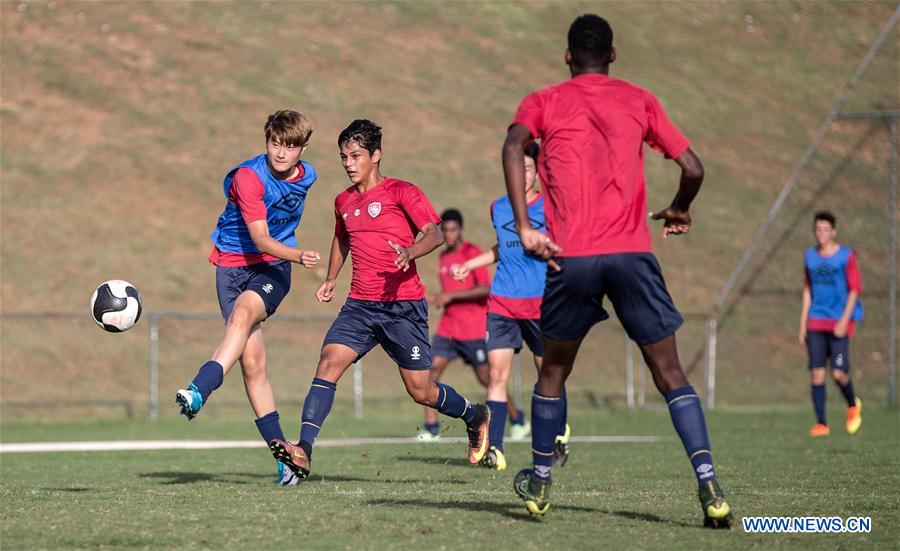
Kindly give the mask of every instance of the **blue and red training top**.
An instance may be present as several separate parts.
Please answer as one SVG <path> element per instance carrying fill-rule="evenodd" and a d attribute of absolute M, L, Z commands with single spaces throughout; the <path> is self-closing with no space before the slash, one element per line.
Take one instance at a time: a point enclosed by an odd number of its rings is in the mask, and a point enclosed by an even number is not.
<path fill-rule="evenodd" d="M 842 315 L 851 291 L 861 292 L 862 286 L 861 275 L 854 250 L 848 247 L 839 246 L 837 252 L 829 256 L 822 256 L 816 247 L 809 248 L 804 254 L 805 274 L 805 285 L 810 288 L 812 300 L 807 323 L 807 330 L 830 332 Z M 863 308 L 861 302 L 858 298 L 848 325 L 847 335 L 852 336 L 854 332 L 854 321 L 863 320 Z"/>
<path fill-rule="evenodd" d="M 228 172 L 222 184 L 227 203 L 218 219 L 217 226 L 210 236 L 215 246 L 208 260 L 218 266 L 242 266 L 265 262 L 280 261 L 276 257 L 262 253 L 255 247 L 247 227 L 250 222 L 263 219 L 267 221 L 270 236 L 289 247 L 296 247 L 297 243 L 295 233 L 303 213 L 306 198 L 309 188 L 316 182 L 317 174 L 312 165 L 301 160 L 298 165 L 298 173 L 293 179 L 279 180 L 269 170 L 266 155 L 262 154 L 238 165 Z"/>
<path fill-rule="evenodd" d="M 505 316 L 514 319 L 539 319 L 542 299 L 546 280 L 547 262 L 526 253 L 522 245 L 515 224 L 514 215 L 509 198 L 505 195 L 491 204 L 491 220 L 496 233 L 498 245 L 498 266 L 491 287 L 488 303 L 488 312 Z M 528 204 L 528 214 L 533 228 L 546 232 L 543 194 L 540 194 Z"/>

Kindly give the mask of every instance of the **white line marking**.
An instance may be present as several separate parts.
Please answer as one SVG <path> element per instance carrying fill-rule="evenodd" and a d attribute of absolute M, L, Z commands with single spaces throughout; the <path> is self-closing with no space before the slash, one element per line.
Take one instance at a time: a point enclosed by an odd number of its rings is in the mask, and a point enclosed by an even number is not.
<path fill-rule="evenodd" d="M 70 452 L 154 450 L 194 450 L 267 447 L 261 440 L 134 440 L 132 441 L 94 441 L 72 442 L 20 443 L 0 444 L 0 453 Z M 375 445 L 398 445 L 419 444 L 423 445 L 444 444 L 464 444 L 468 439 L 460 437 L 443 437 L 437 442 L 419 442 L 414 436 L 405 438 L 359 438 L 318 440 L 315 446 L 328 447 Z M 598 443 L 608 443 L 657 442 L 670 439 L 657 436 L 572 436 L 569 442 Z M 507 444 L 530 443 L 530 440 L 518 441 L 506 440 Z"/>

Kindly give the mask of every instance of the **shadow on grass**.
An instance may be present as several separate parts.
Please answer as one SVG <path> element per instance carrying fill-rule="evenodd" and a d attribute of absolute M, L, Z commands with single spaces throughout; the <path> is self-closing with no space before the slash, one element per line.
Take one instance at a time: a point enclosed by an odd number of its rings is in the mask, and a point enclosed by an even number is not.
<path fill-rule="evenodd" d="M 141 478 L 146 478 L 169 479 L 160 483 L 169 485 L 176 484 L 188 484 L 202 482 L 216 482 L 234 484 L 247 484 L 247 482 L 239 480 L 221 478 L 220 474 L 205 472 L 182 472 L 164 471 L 156 472 L 142 473 L 138 475 Z M 274 479 L 274 474 L 270 476 Z M 242 474 L 238 476 L 247 476 Z"/>
<path fill-rule="evenodd" d="M 54 488 L 47 487 L 43 488 L 38 488 L 43 491 L 54 492 L 64 492 L 75 493 L 95 491 L 91 488 L 82 487 L 72 488 Z"/>
<path fill-rule="evenodd" d="M 378 505 L 406 507 L 444 509 L 459 509 L 465 511 L 476 511 L 497 514 L 511 519 L 535 522 L 540 522 L 542 518 L 527 514 L 522 503 L 499 503 L 487 501 L 432 501 L 421 499 L 374 499 L 365 502 L 369 505 Z M 555 504 L 551 507 L 554 511 L 591 513 L 619 517 L 646 522 L 651 522 L 689 528 L 701 528 L 701 526 L 665 519 L 652 514 L 629 511 L 614 511 L 606 509 L 560 504 Z"/>

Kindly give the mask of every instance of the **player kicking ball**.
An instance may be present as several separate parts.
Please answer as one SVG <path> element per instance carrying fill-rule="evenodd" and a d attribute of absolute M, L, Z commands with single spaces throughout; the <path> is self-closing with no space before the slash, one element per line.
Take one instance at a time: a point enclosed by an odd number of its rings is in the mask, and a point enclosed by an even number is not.
<path fill-rule="evenodd" d="M 472 404 L 449 386 L 430 380 L 431 354 L 429 343 L 425 289 L 417 274 L 415 259 L 431 252 L 443 243 L 439 217 L 423 192 L 411 183 L 381 175 L 379 165 L 382 156 L 380 127 L 369 120 L 355 120 L 339 134 L 338 143 L 342 164 L 352 184 L 335 198 L 335 230 L 326 279 L 317 290 L 316 297 L 321 302 L 333 301 L 335 282 L 349 252 L 352 257 L 352 275 L 349 297 L 325 337 L 317 370 L 303 405 L 300 441 L 296 445 L 279 438 L 269 442 L 273 455 L 301 477 L 308 477 L 315 440 L 333 404 L 337 382 L 349 366 L 379 344 L 398 365 L 400 375 L 408 393 L 417 403 L 435 408 L 439 413 L 465 421 L 469 443 L 469 461 L 475 465 L 484 457 L 488 447 L 490 411 L 484 404 Z"/>
<path fill-rule="evenodd" d="M 643 142 L 666 155 L 681 167 L 680 186 L 669 208 L 654 214 L 653 219 L 664 220 L 663 236 L 688 233 L 692 221 L 688 210 L 702 183 L 704 169 L 683 134 L 671 123 L 658 100 L 650 92 L 607 75 L 616 57 L 611 26 L 602 17 L 591 14 L 578 17 L 570 26 L 565 59 L 573 78 L 526 96 L 520 104 L 503 146 L 503 168 L 517 228 L 524 249 L 539 257 L 556 260 L 561 270 L 548 272 L 541 310 L 544 356 L 532 400 L 532 440 L 533 468 L 518 472 L 513 486 L 531 514 L 544 515 L 550 507 L 551 471 L 556 436 L 562 414 L 565 382 L 572 370 L 580 344 L 593 325 L 609 317 L 602 304 L 607 296 L 629 337 L 638 344 L 658 390 L 666 397 L 671 418 L 695 472 L 705 527 L 729 528 L 733 518 L 718 483 L 701 402 L 682 370 L 676 348 L 675 333 L 683 321 L 668 292 L 658 263 L 652 252 L 652 242 L 646 219 L 646 186 L 644 176 Z M 528 217 L 523 159 L 525 147 L 540 138 L 539 172 L 546 196 L 547 235 L 533 228 Z"/>
<path fill-rule="evenodd" d="M 177 390 L 176 399 L 180 412 L 190 420 L 196 416 L 236 361 L 240 360 L 246 392 L 256 416 L 256 424 L 261 435 L 267 443 L 276 438 L 284 438 L 267 372 L 266 355 L 260 323 L 272 316 L 291 288 L 291 261 L 310 269 L 318 264 L 319 252 L 298 250 L 295 233 L 304 209 L 305 197 L 316 179 L 316 172 L 310 164 L 300 160 L 312 133 L 311 123 L 302 113 L 283 109 L 269 116 L 265 125 L 266 153 L 242 163 L 227 173 L 223 183 L 226 206 L 212 235 L 214 248 L 208 260 L 216 266 L 216 286 L 221 312 L 226 321 L 225 334 L 209 361 L 203 364 L 186 389 Z M 279 482 L 286 485 L 296 484 L 299 479 L 279 461 L 277 465 Z"/>

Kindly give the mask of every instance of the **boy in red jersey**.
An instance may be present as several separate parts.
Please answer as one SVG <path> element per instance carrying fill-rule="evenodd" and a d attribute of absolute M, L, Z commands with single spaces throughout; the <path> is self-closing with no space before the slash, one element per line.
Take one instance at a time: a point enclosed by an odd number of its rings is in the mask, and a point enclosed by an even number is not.
<path fill-rule="evenodd" d="M 681 368 L 675 345 L 675 332 L 683 321 L 672 301 L 655 258 L 646 217 L 643 142 L 674 160 L 682 169 L 680 186 L 669 208 L 654 214 L 652 219 L 665 220 L 663 236 L 687 233 L 692 223 L 688 210 L 702 183 L 703 167 L 685 137 L 669 120 L 659 101 L 649 92 L 627 82 L 609 77 L 609 65 L 616 60 L 612 29 L 606 20 L 594 14 L 579 16 L 570 27 L 565 59 L 573 78 L 528 95 L 520 104 L 502 150 L 507 189 L 524 249 L 539 257 L 556 259 L 561 271 L 548 271 L 540 316 L 545 353 L 532 401 L 532 447 L 534 468 L 520 471 L 513 485 L 531 513 L 542 515 L 549 509 L 550 473 L 566 380 L 571 372 L 579 346 L 592 325 L 609 317 L 602 304 L 608 296 L 629 337 L 637 342 L 658 389 L 666 398 L 672 420 L 695 470 L 705 526 L 729 528 L 733 518 L 717 481 L 703 411 L 698 397 Z M 527 214 L 523 161 L 524 149 L 536 139 L 542 140 L 538 168 L 547 198 L 545 208 L 548 234 L 533 229 Z"/>
<path fill-rule="evenodd" d="M 338 141 L 343 166 L 352 184 L 335 198 L 335 230 L 326 279 L 317 290 L 317 299 L 322 302 L 333 301 L 335 281 L 349 253 L 352 257 L 352 279 L 349 297 L 325 337 L 317 370 L 303 407 L 300 440 L 297 446 L 278 438 L 269 443 L 272 454 L 302 478 L 309 474 L 312 449 L 322 425 L 332 406 L 337 382 L 347 368 L 379 344 L 397 364 L 407 391 L 415 401 L 466 423 L 469 440 L 469 462 L 478 463 L 487 452 L 490 412 L 484 404 L 471 404 L 451 387 L 431 381 L 431 362 L 424 286 L 417 275 L 415 259 L 431 252 L 443 242 L 438 216 L 423 192 L 411 183 L 380 174 L 381 146 L 381 127 L 368 120 L 355 120 L 341 132 Z M 414 241 L 419 232 L 423 238 Z"/>
<path fill-rule="evenodd" d="M 431 374 L 433 380 L 438 381 L 449 362 L 459 358 L 472 367 L 480 383 L 487 388 L 490 378 L 486 345 L 487 299 L 490 289 L 490 275 L 486 268 L 482 267 L 459 279 L 454 278 L 453 270 L 482 253 L 481 248 L 463 239 L 463 217 L 459 210 L 450 207 L 441 214 L 441 227 L 446 246 L 440 256 L 438 276 L 442 292 L 426 296 L 429 304 L 444 311 L 431 344 L 432 365 Z M 436 409 L 425 407 L 425 427 L 417 436 L 418 440 L 426 442 L 438 441 L 441 435 Z M 524 422 L 524 416 L 510 400 L 499 421 L 504 424 L 507 408 L 513 423 L 513 428 L 521 432 Z M 499 429 L 502 434 L 502 423 Z"/>
<path fill-rule="evenodd" d="M 283 436 L 271 386 L 267 376 L 266 356 L 261 323 L 272 316 L 290 289 L 292 261 L 310 269 L 318 263 L 319 252 L 298 250 L 295 233 L 303 213 L 307 193 L 316 180 L 316 173 L 311 165 L 300 159 L 312 133 L 311 123 L 303 114 L 292 110 L 281 110 L 269 116 L 265 125 L 266 153 L 244 162 L 229 171 L 223 182 L 226 206 L 211 237 L 215 245 L 208 260 L 216 266 L 216 286 L 221 311 L 226 323 L 225 334 L 209 361 L 204 364 L 186 388 L 177 391 L 175 399 L 181 413 L 191 420 L 196 416 L 236 361 L 240 361 L 246 391 L 255 414 L 257 427 L 266 442 Z M 279 483 L 295 484 L 299 479 L 279 461 L 277 466 Z"/>

